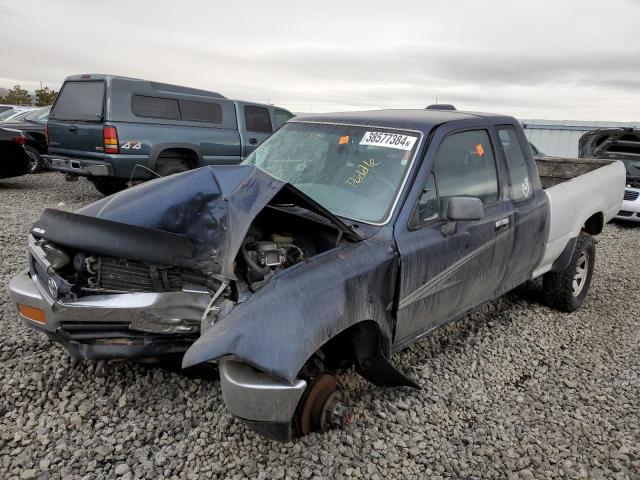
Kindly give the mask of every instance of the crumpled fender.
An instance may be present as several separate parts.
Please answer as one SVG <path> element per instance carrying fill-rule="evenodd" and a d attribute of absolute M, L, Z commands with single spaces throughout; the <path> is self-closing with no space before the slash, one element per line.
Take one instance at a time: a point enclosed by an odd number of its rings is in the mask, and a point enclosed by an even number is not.
<path fill-rule="evenodd" d="M 229 355 L 276 377 L 292 383 L 305 363 L 316 350 L 343 330 L 362 321 L 371 320 L 377 323 L 387 345 L 391 345 L 391 314 L 397 266 L 397 254 L 389 242 L 373 238 L 336 248 L 281 272 L 246 301 L 238 305 L 226 316 L 218 321 L 196 341 L 186 353 L 183 360 L 183 368 Z"/>

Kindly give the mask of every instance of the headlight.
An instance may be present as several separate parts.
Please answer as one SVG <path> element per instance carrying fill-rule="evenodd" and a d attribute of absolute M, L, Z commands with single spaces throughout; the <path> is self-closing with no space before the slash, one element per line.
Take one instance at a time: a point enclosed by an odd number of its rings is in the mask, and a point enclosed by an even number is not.
<path fill-rule="evenodd" d="M 55 271 L 62 267 L 68 264 L 71 260 L 69 256 L 63 251 L 49 243 L 44 243 L 41 247 L 45 253 L 47 259 Z"/>

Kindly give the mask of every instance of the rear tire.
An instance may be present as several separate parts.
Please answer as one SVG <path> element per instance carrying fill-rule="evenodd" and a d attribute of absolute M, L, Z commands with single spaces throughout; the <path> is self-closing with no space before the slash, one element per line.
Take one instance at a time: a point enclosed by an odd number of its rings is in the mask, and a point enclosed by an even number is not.
<path fill-rule="evenodd" d="M 24 146 L 25 150 L 27 154 L 28 160 L 28 172 L 26 173 L 33 174 L 39 172 L 42 168 L 43 162 L 40 156 L 40 152 L 36 149 L 30 146 Z"/>
<path fill-rule="evenodd" d="M 159 159 L 159 166 L 157 172 L 160 176 L 164 177 L 183 172 L 190 170 L 188 166 L 182 162 L 178 160 L 173 160 Z"/>
<path fill-rule="evenodd" d="M 543 276 L 543 293 L 546 305 L 564 312 L 572 312 L 578 309 L 583 303 L 588 293 L 595 265 L 595 242 L 592 236 L 582 231 L 577 240 L 572 257 L 569 264 L 564 270 L 557 272 L 549 272 Z"/>
<path fill-rule="evenodd" d="M 90 179 L 90 180 L 97 191 L 106 196 L 108 196 L 123 190 L 127 188 L 127 182 L 123 180 L 111 179 L 105 179 L 107 180 L 99 179 Z"/>

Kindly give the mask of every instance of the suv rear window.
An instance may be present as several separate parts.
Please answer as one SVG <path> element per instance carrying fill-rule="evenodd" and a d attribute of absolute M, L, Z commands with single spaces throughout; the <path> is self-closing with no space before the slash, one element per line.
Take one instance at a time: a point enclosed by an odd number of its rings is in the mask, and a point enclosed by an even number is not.
<path fill-rule="evenodd" d="M 215 123 L 220 123 L 222 120 L 222 110 L 219 104 L 187 100 L 179 100 L 180 111 L 183 120 L 196 121 Z"/>
<path fill-rule="evenodd" d="M 103 116 L 105 85 L 103 81 L 71 81 L 64 84 L 51 113 L 50 117 L 60 120 L 83 121 L 101 121 Z"/>
<path fill-rule="evenodd" d="M 244 109 L 246 127 L 247 131 L 263 133 L 271 133 L 273 130 L 268 108 L 253 106 L 245 106 Z"/>
<path fill-rule="evenodd" d="M 133 95 L 132 110 L 136 116 L 167 119 L 180 119 L 180 113 L 177 100 L 171 99 L 138 95 Z"/>

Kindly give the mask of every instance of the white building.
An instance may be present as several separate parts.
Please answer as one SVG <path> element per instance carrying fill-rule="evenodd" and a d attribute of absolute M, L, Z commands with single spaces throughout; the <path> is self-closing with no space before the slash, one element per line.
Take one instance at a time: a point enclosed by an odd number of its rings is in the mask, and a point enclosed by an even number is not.
<path fill-rule="evenodd" d="M 525 133 L 529 141 L 535 145 L 539 151 L 551 156 L 570 157 L 578 157 L 578 143 L 581 136 L 585 133 L 596 129 L 607 128 L 618 128 L 627 127 L 640 128 L 640 122 L 617 122 L 595 121 L 551 120 L 545 120 L 536 119 L 532 120 L 520 120 L 523 125 Z"/>

